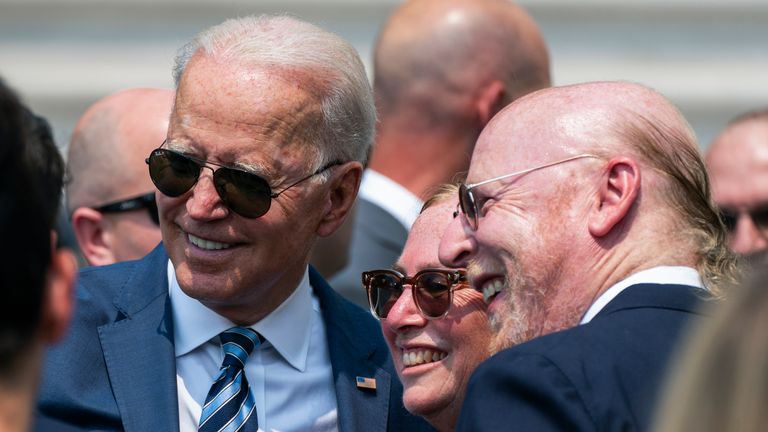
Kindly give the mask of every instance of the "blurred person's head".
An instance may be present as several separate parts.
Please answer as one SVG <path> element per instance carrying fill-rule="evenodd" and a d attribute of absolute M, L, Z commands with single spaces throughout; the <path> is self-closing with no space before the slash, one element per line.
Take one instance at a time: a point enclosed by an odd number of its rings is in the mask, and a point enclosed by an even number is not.
<path fill-rule="evenodd" d="M 342 223 L 356 195 L 364 161 L 373 138 L 375 114 L 370 87 L 363 66 L 354 48 L 341 38 L 308 23 L 288 17 L 252 16 L 229 20 L 203 32 L 181 50 L 174 73 L 177 86 L 176 99 L 165 144 L 149 157 L 149 168 L 157 188 L 163 244 L 173 264 L 180 287 L 188 295 L 238 325 L 258 322 L 291 295 L 305 274 L 309 252 L 317 237 L 331 235 Z"/>
<path fill-rule="evenodd" d="M 464 278 L 464 269 L 449 269 L 440 264 L 437 253 L 442 233 L 455 215 L 457 186 L 449 186 L 428 200 L 412 228 L 402 254 L 392 270 L 376 270 L 364 273 L 371 309 L 381 320 L 382 329 L 390 349 L 396 369 L 404 387 L 403 400 L 405 407 L 411 412 L 424 417 L 439 430 L 454 430 L 469 378 L 478 364 L 491 355 L 491 331 L 482 295 L 470 287 Z"/>
<path fill-rule="evenodd" d="M 665 386 L 666 390 L 658 406 L 655 432 L 674 432 L 686 430 L 705 432 L 735 431 L 744 432 L 755 432 L 764 431 L 768 422 L 768 412 L 764 409 L 768 402 L 768 340 L 764 331 L 768 326 L 768 267 L 755 268 L 755 273 L 746 278 L 749 282 L 733 288 L 723 304 L 717 304 L 709 310 L 713 316 L 694 329 L 680 351 L 675 367 L 671 369 Z"/>
<path fill-rule="evenodd" d="M 547 48 L 537 25 L 525 10 L 507 0 L 415 0 L 400 5 L 388 20 L 377 40 L 374 62 L 374 90 L 380 121 L 376 144 L 370 163 L 371 168 L 399 183 L 416 195 L 424 198 L 437 184 L 449 182 L 455 173 L 466 170 L 472 150 L 479 133 L 492 116 L 510 102 L 528 93 L 550 85 L 549 58 Z"/>
<path fill-rule="evenodd" d="M 40 159 L 30 156 L 27 143 L 37 135 L 30 128 L 28 114 L 12 91 L 0 81 L 0 241 L 13 250 L 0 261 L 0 278 L 3 282 L 0 291 L 0 427 L 9 430 L 26 430 L 36 392 L 44 345 L 62 338 L 72 313 L 74 281 L 76 266 L 73 255 L 68 251 L 54 249 L 53 221 L 50 202 L 51 182 L 47 171 L 42 175 L 38 172 Z"/>
<path fill-rule="evenodd" d="M 729 233 L 730 248 L 736 253 L 747 255 L 768 249 L 768 109 L 747 113 L 734 119 L 714 141 L 707 152 L 706 161 L 712 184 L 712 193 Z"/>
<path fill-rule="evenodd" d="M 449 267 L 467 266 L 470 283 L 484 293 L 493 327 L 499 331 L 498 345 L 514 344 L 577 325 L 593 301 L 614 284 L 639 271 L 658 266 L 687 266 L 697 268 L 709 290 L 717 295 L 720 284 L 732 276 L 734 260 L 726 246 L 725 233 L 710 198 L 707 176 L 693 132 L 676 108 L 661 95 L 640 85 L 623 82 L 597 82 L 540 90 L 513 103 L 495 117 L 481 135 L 473 155 L 467 181 L 460 192 L 462 215 L 450 224 L 442 240 L 439 259 Z"/>
<path fill-rule="evenodd" d="M 165 138 L 174 95 L 173 90 L 138 88 L 121 91 L 103 98 L 88 108 L 76 124 L 68 150 L 67 204 L 75 234 L 82 253 L 87 262 L 92 265 L 103 265 L 140 258 L 153 249 L 161 240 L 153 187 L 144 161 L 153 149 L 159 147 Z"/>

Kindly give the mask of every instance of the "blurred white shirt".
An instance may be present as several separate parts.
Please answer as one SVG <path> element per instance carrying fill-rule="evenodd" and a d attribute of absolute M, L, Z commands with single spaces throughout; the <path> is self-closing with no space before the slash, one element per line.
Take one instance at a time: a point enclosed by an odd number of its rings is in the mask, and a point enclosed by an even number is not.
<path fill-rule="evenodd" d="M 409 231 L 419 214 L 424 203 L 421 199 L 396 182 L 385 176 L 371 169 L 366 169 L 363 175 L 358 196 L 373 203 L 386 211 L 397 220 Z"/>

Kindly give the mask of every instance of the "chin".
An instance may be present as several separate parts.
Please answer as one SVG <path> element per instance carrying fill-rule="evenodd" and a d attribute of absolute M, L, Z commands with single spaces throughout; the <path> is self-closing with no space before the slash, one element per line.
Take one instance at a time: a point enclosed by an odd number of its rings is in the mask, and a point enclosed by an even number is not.
<path fill-rule="evenodd" d="M 406 409 L 412 414 L 424 417 L 428 419 L 440 415 L 446 408 L 447 402 L 438 397 L 427 389 L 410 390 L 405 390 L 403 397 L 403 402 Z"/>

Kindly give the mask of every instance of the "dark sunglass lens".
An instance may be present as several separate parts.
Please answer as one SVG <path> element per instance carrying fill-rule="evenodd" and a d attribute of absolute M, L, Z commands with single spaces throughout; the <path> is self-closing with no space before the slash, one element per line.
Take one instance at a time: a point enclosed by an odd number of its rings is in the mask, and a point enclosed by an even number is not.
<path fill-rule="evenodd" d="M 414 288 L 416 294 L 415 299 L 422 312 L 428 317 L 435 318 L 443 316 L 448 310 L 451 304 L 451 283 L 447 275 L 439 272 L 429 272 L 419 275 L 418 279 Z"/>
<path fill-rule="evenodd" d="M 399 278 L 392 274 L 382 273 L 372 275 L 369 282 L 370 290 L 370 297 L 369 301 L 376 316 L 383 319 L 386 318 L 389 312 L 396 302 L 402 292 L 403 288 Z"/>
<path fill-rule="evenodd" d="M 754 224 L 758 229 L 763 230 L 768 229 L 768 208 L 760 208 L 751 212 L 750 215 Z"/>
<path fill-rule="evenodd" d="M 461 209 L 473 229 L 477 228 L 476 212 L 475 211 L 474 198 L 469 190 L 465 184 L 461 184 L 459 190 L 459 201 Z"/>
<path fill-rule="evenodd" d="M 738 214 L 732 212 L 727 210 L 721 209 L 720 214 L 721 219 L 723 222 L 727 231 L 730 232 L 734 232 L 737 224 Z"/>
<path fill-rule="evenodd" d="M 271 204 L 271 190 L 267 182 L 257 175 L 240 170 L 227 168 L 219 168 L 214 175 L 214 184 L 220 196 L 226 205 L 233 211 L 242 216 L 250 218 L 256 218 L 262 216 L 268 212 Z"/>
<path fill-rule="evenodd" d="M 201 167 L 194 161 L 184 156 L 165 149 L 159 149 L 152 152 L 149 161 L 149 165 L 150 177 L 157 188 L 165 195 L 172 197 L 176 197 L 185 193 L 191 189 L 197 181 Z"/>

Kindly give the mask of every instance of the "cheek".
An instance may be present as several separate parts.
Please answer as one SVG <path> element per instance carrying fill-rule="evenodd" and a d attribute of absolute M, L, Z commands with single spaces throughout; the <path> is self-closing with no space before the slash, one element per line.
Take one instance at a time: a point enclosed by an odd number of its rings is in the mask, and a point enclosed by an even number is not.
<path fill-rule="evenodd" d="M 382 333 L 389 348 L 393 358 L 395 358 L 399 349 L 397 348 L 395 343 L 396 337 L 395 333 L 392 331 L 386 323 L 386 320 L 382 320 L 380 323 Z"/>
<path fill-rule="evenodd" d="M 454 372 L 458 381 L 465 383 L 476 366 L 490 355 L 491 343 L 493 334 L 488 317 L 487 306 L 478 292 L 469 289 L 456 292 L 454 304 L 457 313 L 451 321 L 451 328 L 447 330 L 451 336 L 455 357 L 454 364 L 455 368 Z"/>
<path fill-rule="evenodd" d="M 186 200 L 184 194 L 180 197 L 169 197 L 157 192 L 156 199 L 159 213 L 161 221 L 165 219 L 173 218 L 180 209 L 184 207 Z"/>

